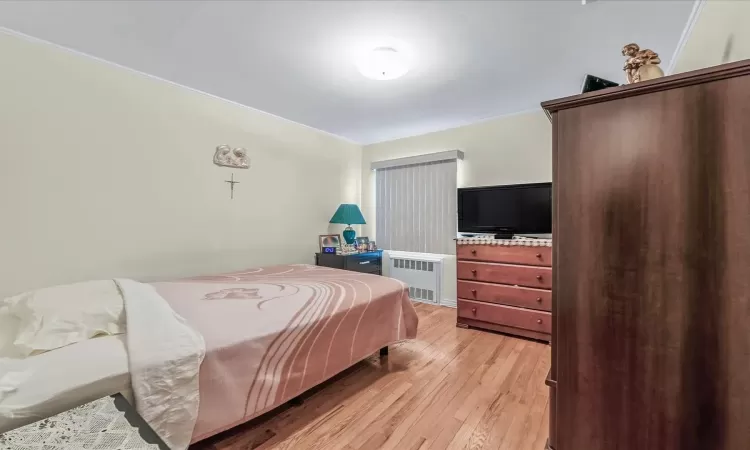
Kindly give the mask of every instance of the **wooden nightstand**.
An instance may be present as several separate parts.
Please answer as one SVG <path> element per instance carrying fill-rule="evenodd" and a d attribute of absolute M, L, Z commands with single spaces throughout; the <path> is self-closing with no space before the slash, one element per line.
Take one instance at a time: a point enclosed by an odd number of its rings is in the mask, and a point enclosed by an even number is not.
<path fill-rule="evenodd" d="M 377 251 L 345 255 L 321 253 L 316 253 L 315 257 L 316 265 L 321 266 L 371 274 L 382 275 L 382 249 Z"/>

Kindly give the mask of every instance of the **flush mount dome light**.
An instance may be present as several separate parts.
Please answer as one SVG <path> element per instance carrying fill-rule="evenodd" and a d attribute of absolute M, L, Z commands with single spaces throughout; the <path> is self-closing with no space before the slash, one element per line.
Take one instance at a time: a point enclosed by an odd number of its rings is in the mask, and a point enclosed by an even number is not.
<path fill-rule="evenodd" d="M 372 50 L 362 58 L 357 64 L 359 71 L 366 77 L 377 80 L 390 80 L 398 78 L 406 74 L 409 69 L 407 61 L 404 54 L 391 47 L 379 47 Z"/>

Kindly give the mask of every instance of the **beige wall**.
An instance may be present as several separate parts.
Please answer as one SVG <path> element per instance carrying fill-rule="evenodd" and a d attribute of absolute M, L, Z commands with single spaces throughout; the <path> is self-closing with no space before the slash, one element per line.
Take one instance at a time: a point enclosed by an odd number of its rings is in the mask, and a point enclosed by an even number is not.
<path fill-rule="evenodd" d="M 690 35 L 682 51 L 678 57 L 674 72 L 678 73 L 745 59 L 750 59 L 750 0 L 707 0 L 704 4 Z"/>
<path fill-rule="evenodd" d="M 370 169 L 370 162 L 454 149 L 464 150 L 467 159 L 459 167 L 459 186 L 472 186 L 541 181 L 549 181 L 551 177 L 551 125 L 542 111 L 529 113 L 503 117 L 476 124 L 419 136 L 365 146 L 363 150 L 362 167 L 362 200 L 364 217 L 374 219 L 374 174 Z M 750 58 L 750 0 L 707 0 L 703 6 L 695 24 L 675 66 L 675 73 L 687 71 Z M 363 232 L 374 238 L 376 229 L 373 224 L 364 227 Z"/>
<path fill-rule="evenodd" d="M 458 164 L 458 187 L 495 185 L 501 184 L 551 181 L 552 173 L 551 157 L 552 143 L 551 125 L 545 114 L 541 111 L 503 117 L 453 129 L 365 146 L 362 159 L 362 209 L 368 224 L 363 227 L 363 233 L 374 239 L 376 235 L 375 225 L 375 172 L 370 170 L 371 162 L 457 149 L 465 152 L 465 159 Z M 446 255 L 444 261 L 445 269 L 442 284 L 444 299 L 455 302 L 457 296 L 455 255 Z"/>
<path fill-rule="evenodd" d="M 361 147 L 303 126 L 49 45 L 0 32 L 0 296 L 47 285 L 101 277 L 130 277 L 145 280 L 216 272 L 277 263 L 312 262 L 318 234 L 327 232 L 330 217 L 340 202 L 360 202 Z M 248 148 L 251 169 L 233 171 L 212 165 L 213 148 L 222 143 Z M 234 200 L 230 200 L 227 180 L 233 172 L 237 181 Z"/>
<path fill-rule="evenodd" d="M 541 111 L 502 117 L 475 124 L 428 134 L 365 146 L 362 159 L 362 194 L 363 212 L 369 224 L 363 227 L 363 233 L 375 238 L 375 217 L 374 172 L 370 170 L 370 162 L 456 149 L 464 151 L 466 159 L 459 163 L 458 187 L 494 185 L 501 184 L 551 181 L 552 172 L 551 159 L 551 125 L 545 114 Z"/>
<path fill-rule="evenodd" d="M 550 123 L 543 112 L 539 111 L 494 119 L 485 122 L 434 133 L 365 146 L 362 159 L 362 192 L 363 212 L 370 223 L 362 231 L 374 239 L 376 231 L 374 224 L 375 207 L 374 186 L 374 173 L 370 169 L 371 162 L 455 149 L 465 151 L 465 161 L 459 164 L 459 187 L 547 181 L 551 180 L 551 164 L 552 132 Z M 676 73 L 703 68 L 723 63 L 750 58 L 750 0 L 708 0 L 702 9 L 675 67 Z M 455 298 L 455 278 L 444 280 L 444 297 Z M 445 260 L 449 270 L 455 270 L 455 257 L 450 256 Z"/>
<path fill-rule="evenodd" d="M 542 111 L 505 117 L 445 131 L 360 147 L 312 129 L 48 45 L 0 33 L 0 207 L 0 295 L 38 286 L 97 277 L 124 276 L 147 279 L 212 272 L 280 262 L 309 262 L 316 247 L 316 235 L 328 231 L 327 221 L 339 203 L 360 201 L 368 223 L 360 233 L 374 238 L 374 178 L 370 162 L 453 149 L 463 149 L 467 158 L 459 166 L 459 186 L 471 186 L 551 180 L 551 126 Z M 675 67 L 677 73 L 750 57 L 750 0 L 707 0 Z M 226 180 L 233 171 L 214 167 L 210 162 L 214 146 L 224 143 L 248 148 L 252 169 L 234 172 L 238 182 L 235 200 L 229 201 Z M 331 176 L 320 176 L 325 168 Z"/>

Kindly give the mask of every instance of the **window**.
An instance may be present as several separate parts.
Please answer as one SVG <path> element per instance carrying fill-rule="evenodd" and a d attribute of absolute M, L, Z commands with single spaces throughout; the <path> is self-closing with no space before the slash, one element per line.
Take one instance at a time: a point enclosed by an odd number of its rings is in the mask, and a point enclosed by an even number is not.
<path fill-rule="evenodd" d="M 376 241 L 379 247 L 383 249 L 426 253 L 449 254 L 455 253 L 454 239 L 457 232 L 457 159 L 462 159 L 463 155 L 460 151 L 451 151 L 411 158 L 373 163 L 376 173 Z"/>

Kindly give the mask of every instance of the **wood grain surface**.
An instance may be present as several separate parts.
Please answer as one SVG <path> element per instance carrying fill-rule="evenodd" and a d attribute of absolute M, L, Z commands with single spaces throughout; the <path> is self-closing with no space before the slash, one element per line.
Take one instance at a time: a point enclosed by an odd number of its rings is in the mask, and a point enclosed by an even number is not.
<path fill-rule="evenodd" d="M 544 102 L 541 105 L 547 114 L 571 108 L 652 93 L 699 85 L 709 82 L 750 75 L 750 59 L 692 71 L 675 74 L 661 78 L 599 90 Z"/>
<path fill-rule="evenodd" d="M 468 328 L 471 327 L 479 329 L 483 329 L 505 334 L 532 339 L 549 343 L 551 339 L 549 333 L 544 333 L 531 330 L 504 325 L 461 317 L 458 317 L 456 325 L 458 327 Z"/>
<path fill-rule="evenodd" d="M 548 289 L 552 287 L 552 269 L 548 267 L 541 267 L 503 264 L 480 262 L 459 261 L 457 263 L 457 278 L 462 280 L 479 281 Z"/>
<path fill-rule="evenodd" d="M 495 245 L 462 245 L 456 245 L 457 255 L 458 260 L 469 260 L 493 262 L 540 266 L 550 267 L 552 263 L 552 247 L 546 247 L 507 246 Z"/>
<path fill-rule="evenodd" d="M 515 307 L 511 306 L 488 303 L 458 298 L 457 305 L 457 310 L 459 321 L 464 318 L 493 323 L 507 326 L 529 330 L 550 335 L 551 331 L 551 314 L 548 312 Z"/>
<path fill-rule="evenodd" d="M 734 450 L 747 447 L 750 440 L 750 331 L 750 106 L 750 77 L 726 78 L 697 85 L 683 76 L 669 89 L 652 89 L 633 97 L 607 95 L 617 100 L 586 104 L 597 95 L 554 114 L 555 269 L 553 348 L 557 355 L 551 377 L 556 381 L 556 421 L 555 450 L 635 449 L 642 450 Z M 730 66 L 747 74 L 750 65 L 746 62 Z"/>
<path fill-rule="evenodd" d="M 518 286 L 494 284 L 489 283 L 458 280 L 457 285 L 458 297 L 467 299 L 514 306 L 545 311 L 551 311 L 552 301 L 552 295 L 550 290 L 520 287 Z"/>
<path fill-rule="evenodd" d="M 417 304 L 420 325 L 417 339 L 392 346 L 388 358 L 372 357 L 356 365 L 342 375 L 304 395 L 301 406 L 286 406 L 258 419 L 191 446 L 193 450 L 254 449 L 321 450 L 352 450 L 469 449 L 540 450 L 544 448 L 548 435 L 548 387 L 543 383 L 551 364 L 548 345 L 488 332 L 456 328 L 454 309 Z"/>

